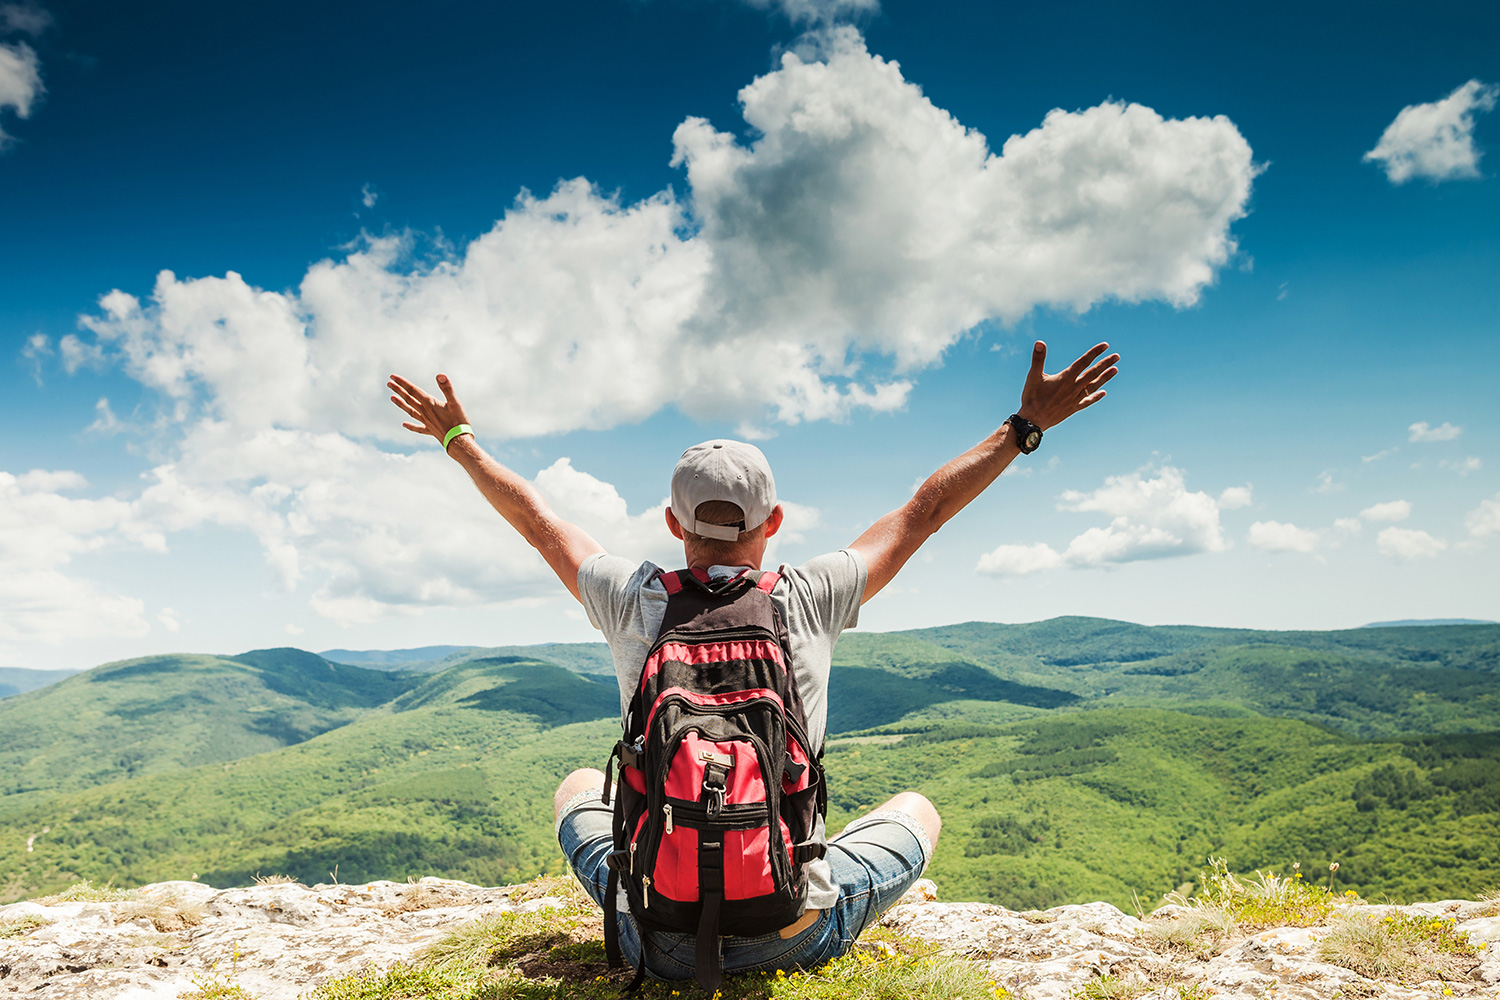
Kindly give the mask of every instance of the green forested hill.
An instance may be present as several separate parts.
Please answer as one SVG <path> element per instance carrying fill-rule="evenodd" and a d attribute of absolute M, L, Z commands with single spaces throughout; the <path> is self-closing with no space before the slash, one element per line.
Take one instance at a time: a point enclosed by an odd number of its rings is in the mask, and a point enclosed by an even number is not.
<path fill-rule="evenodd" d="M 944 724 L 890 743 L 868 738 L 836 742 L 830 751 L 831 829 L 907 785 L 926 793 L 945 815 L 944 839 L 931 872 L 949 898 L 990 899 L 1018 909 L 1100 897 L 1128 909 L 1132 890 L 1148 901 L 1194 876 L 1209 854 L 1223 856 L 1237 870 L 1301 863 L 1310 877 L 1339 861 L 1338 883 L 1370 897 L 1440 898 L 1492 889 L 1500 877 L 1500 738 L 1492 736 L 1406 742 L 1364 742 L 1291 720 L 1252 718 L 1218 719 L 1152 709 L 1099 709 L 998 726 Z"/>
<path fill-rule="evenodd" d="M 1016 626 L 975 623 L 898 634 L 846 634 L 837 649 L 830 690 L 831 829 L 902 787 L 925 791 L 948 818 L 934 873 L 948 898 L 992 899 L 1015 907 L 1157 895 L 1192 877 L 1210 852 L 1242 869 L 1300 861 L 1308 873 L 1339 860 L 1341 884 L 1375 897 L 1467 894 L 1500 882 L 1500 625 L 1376 628 L 1320 633 L 1139 626 L 1095 619 L 1069 618 Z M 494 882 L 560 869 L 550 824 L 551 789 L 570 768 L 601 764 L 617 732 L 618 693 L 601 643 L 457 649 L 414 670 L 365 670 L 296 650 L 264 650 L 232 657 L 170 656 L 112 664 L 0 703 L 0 900 L 48 891 L 81 876 L 130 883 L 198 875 L 219 885 L 245 881 L 257 872 L 348 880 L 433 874 Z"/>
<path fill-rule="evenodd" d="M 330 663 L 313 654 L 293 649 L 272 649 L 225 657 L 194 655 L 159 656 L 104 665 L 45 688 L 0 700 L 0 815 L 9 814 L 57 790 L 77 789 L 139 775 L 241 758 L 296 743 L 345 724 L 399 695 L 421 678 Z"/>
<path fill-rule="evenodd" d="M 420 681 L 384 709 L 299 744 L 235 760 L 137 778 L 51 798 L 0 819 L 0 872 L 9 872 L 10 886 L 0 885 L 0 898 L 30 894 L 86 876 L 136 882 L 194 876 L 222 885 L 246 882 L 257 872 L 291 874 L 307 880 L 326 879 L 335 866 L 345 881 L 442 873 L 487 883 L 528 877 L 550 862 L 551 791 L 564 774 L 583 763 L 601 766 L 617 735 L 614 721 L 575 725 L 575 720 L 617 715 L 618 690 L 545 663 L 509 658 L 471 663 Z M 28 853 L 24 841 L 45 828 Z"/>

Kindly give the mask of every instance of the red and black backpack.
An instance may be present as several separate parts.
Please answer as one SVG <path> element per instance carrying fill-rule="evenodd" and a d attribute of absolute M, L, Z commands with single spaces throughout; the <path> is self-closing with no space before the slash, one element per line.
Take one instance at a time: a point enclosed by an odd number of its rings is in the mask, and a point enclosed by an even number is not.
<path fill-rule="evenodd" d="M 825 855 L 826 845 L 815 835 L 827 805 L 820 754 L 809 748 L 805 715 L 792 666 L 784 623 L 769 595 L 780 575 L 747 570 L 735 576 L 713 579 L 701 568 L 660 575 L 669 596 L 660 632 L 649 653 L 626 718 L 624 735 L 607 764 L 603 802 L 609 805 L 613 764 L 621 762 L 613 815 L 614 849 L 608 860 L 607 908 L 612 910 L 619 885 L 624 885 L 631 912 L 643 932 L 651 930 L 696 933 L 696 980 L 708 991 L 717 989 L 721 979 L 720 935 L 757 936 L 776 932 L 801 917 L 807 904 L 807 863 Z M 613 912 L 604 921 L 606 950 L 612 967 L 623 966 Z M 644 977 L 644 940 L 642 958 L 632 990 Z"/>

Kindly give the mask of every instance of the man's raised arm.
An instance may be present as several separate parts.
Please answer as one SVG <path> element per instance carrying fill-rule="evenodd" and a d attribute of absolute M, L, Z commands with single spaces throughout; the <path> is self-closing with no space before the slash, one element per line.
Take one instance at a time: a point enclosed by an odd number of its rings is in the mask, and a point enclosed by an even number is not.
<path fill-rule="evenodd" d="M 451 431 L 469 422 L 447 376 L 440 373 L 436 378 L 444 399 L 438 400 L 400 375 L 392 375 L 386 386 L 392 391 L 392 401 L 413 419 L 402 426 L 413 432 L 432 436 L 442 445 L 446 442 L 447 453 L 462 465 L 485 498 L 541 555 L 575 598 L 579 597 L 577 578 L 581 563 L 604 548 L 584 530 L 557 516 L 529 482 L 491 457 L 477 443 L 472 432 L 450 436 Z"/>
<path fill-rule="evenodd" d="M 1008 420 L 981 443 L 946 464 L 927 479 L 906 504 L 878 520 L 851 545 L 865 558 L 868 574 L 863 598 L 866 602 L 886 586 L 917 550 L 939 528 L 988 487 L 1021 451 L 1016 431 Z M 1102 386 L 1117 374 L 1118 353 L 1101 358 L 1109 345 L 1096 345 L 1061 372 L 1051 376 L 1044 373 L 1046 345 L 1038 340 L 1016 415 L 1044 431 L 1106 396 Z"/>

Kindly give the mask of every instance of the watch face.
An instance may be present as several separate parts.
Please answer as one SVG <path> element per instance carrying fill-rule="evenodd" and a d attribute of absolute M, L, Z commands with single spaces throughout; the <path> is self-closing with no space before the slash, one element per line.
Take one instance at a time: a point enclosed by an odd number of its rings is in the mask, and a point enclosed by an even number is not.
<path fill-rule="evenodd" d="M 1026 437 L 1025 442 L 1027 450 L 1033 450 L 1037 448 L 1039 444 L 1041 436 L 1040 432 L 1033 430 Z"/>

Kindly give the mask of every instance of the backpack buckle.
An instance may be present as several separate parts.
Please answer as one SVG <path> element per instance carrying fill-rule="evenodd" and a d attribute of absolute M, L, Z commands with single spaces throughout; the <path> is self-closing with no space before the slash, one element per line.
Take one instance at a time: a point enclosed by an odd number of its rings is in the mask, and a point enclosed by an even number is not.
<path fill-rule="evenodd" d="M 718 818 L 726 803 L 728 765 L 715 761 L 707 763 L 703 781 L 703 793 L 700 799 L 704 804 L 707 818 L 713 820 Z M 713 756 L 728 760 L 732 763 L 732 759 L 715 754 Z M 702 751 L 699 759 L 709 751 Z"/>

